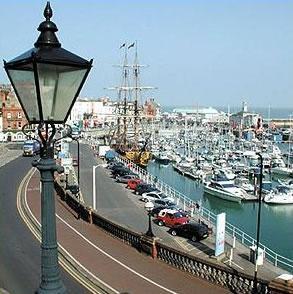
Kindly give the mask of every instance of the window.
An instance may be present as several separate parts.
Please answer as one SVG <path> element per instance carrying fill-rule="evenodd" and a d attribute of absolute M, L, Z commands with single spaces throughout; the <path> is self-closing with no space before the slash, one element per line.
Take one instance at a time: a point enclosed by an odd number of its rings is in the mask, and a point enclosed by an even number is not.
<path fill-rule="evenodd" d="M 22 127 L 22 123 L 20 122 L 18 122 L 18 128 L 21 129 Z"/>
<path fill-rule="evenodd" d="M 7 114 L 7 119 L 11 119 L 11 113 L 9 111 Z"/>
<path fill-rule="evenodd" d="M 22 116 L 21 112 L 18 112 L 18 118 L 21 119 L 22 117 Z"/>
<path fill-rule="evenodd" d="M 10 122 L 7 126 L 7 129 L 11 129 L 11 127 Z"/>

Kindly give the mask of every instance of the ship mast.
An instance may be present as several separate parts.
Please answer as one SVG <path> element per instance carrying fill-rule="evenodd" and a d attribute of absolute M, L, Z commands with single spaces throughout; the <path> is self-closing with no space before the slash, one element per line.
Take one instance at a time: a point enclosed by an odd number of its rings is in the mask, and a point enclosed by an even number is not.
<path fill-rule="evenodd" d="M 122 78 L 120 86 L 111 87 L 106 89 L 113 90 L 117 90 L 118 94 L 118 100 L 116 109 L 117 121 L 117 127 L 112 137 L 116 137 L 119 141 L 117 145 L 123 149 L 125 152 L 129 146 L 126 145 L 131 145 L 131 149 L 138 151 L 139 147 L 138 145 L 139 133 L 139 120 L 142 113 L 141 112 L 142 107 L 139 106 L 140 95 L 142 90 L 156 89 L 157 88 L 146 86 L 140 86 L 140 81 L 139 77 L 140 73 L 140 67 L 147 67 L 138 63 L 138 58 L 137 41 L 129 45 L 126 42 L 119 47 L 124 49 L 124 58 L 123 63 L 115 66 L 122 67 Z M 133 47 L 135 47 L 134 61 L 133 64 L 128 64 L 128 50 Z M 130 67 L 133 71 L 133 81 L 131 86 L 129 77 L 130 75 Z M 128 138 L 129 134 L 129 129 L 133 126 L 133 137 Z M 134 96 L 132 101 L 132 92 Z M 122 123 L 122 131 L 121 128 L 121 121 Z"/>
<path fill-rule="evenodd" d="M 137 40 L 135 43 L 135 50 L 134 69 L 135 88 L 134 107 L 134 146 L 136 150 L 138 147 L 138 117 L 139 113 L 138 106 L 138 94 L 139 76 L 139 66 L 138 62 L 137 45 Z"/>
<path fill-rule="evenodd" d="M 145 65 L 139 64 L 138 55 L 138 45 L 136 40 L 133 44 L 128 47 L 128 48 L 133 47 L 135 47 L 135 51 L 134 62 L 132 66 L 133 68 L 133 73 L 134 81 L 133 85 L 134 95 L 134 143 L 133 145 L 134 149 L 138 150 L 138 144 L 139 130 L 138 128 L 139 124 L 139 120 L 142 108 L 143 107 L 139 107 L 139 102 L 143 102 L 140 100 L 142 100 L 140 96 L 142 90 L 147 90 L 156 89 L 155 87 L 145 86 L 141 86 L 139 77 L 140 75 L 140 68 L 143 67 L 147 67 L 147 65 Z"/>

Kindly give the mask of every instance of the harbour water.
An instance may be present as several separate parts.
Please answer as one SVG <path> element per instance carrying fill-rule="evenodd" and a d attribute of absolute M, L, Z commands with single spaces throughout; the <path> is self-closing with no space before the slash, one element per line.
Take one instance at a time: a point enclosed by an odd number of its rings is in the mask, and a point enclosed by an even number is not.
<path fill-rule="evenodd" d="M 176 172 L 170 163 L 168 166 L 161 165 L 155 162 L 150 162 L 148 166 L 148 172 L 156 176 L 163 181 L 192 199 L 197 201 L 201 201 L 202 205 L 216 214 L 223 212 L 227 213 L 226 214 L 227 221 L 236 226 L 251 236 L 255 238 L 256 234 L 256 223 L 258 207 L 257 202 L 246 202 L 240 204 L 223 200 L 203 193 L 203 186 L 201 183 L 183 176 Z M 288 258 L 293 259 L 293 205 L 268 205 L 262 202 L 261 207 L 261 228 L 260 239 L 261 243 L 265 245 L 274 251 Z"/>

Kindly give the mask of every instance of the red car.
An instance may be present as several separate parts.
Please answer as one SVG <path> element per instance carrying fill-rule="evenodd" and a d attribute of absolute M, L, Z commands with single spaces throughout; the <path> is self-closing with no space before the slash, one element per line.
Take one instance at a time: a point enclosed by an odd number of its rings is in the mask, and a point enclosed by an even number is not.
<path fill-rule="evenodd" d="M 127 182 L 127 186 L 126 187 L 130 189 L 135 190 L 138 184 L 142 183 L 142 180 L 140 179 L 132 179 Z"/>
<path fill-rule="evenodd" d="M 159 226 L 163 226 L 164 225 L 170 227 L 174 227 L 185 224 L 189 222 L 189 218 L 186 214 L 182 214 L 181 212 L 177 210 L 164 209 L 158 213 L 160 214 L 158 215 L 156 220 L 155 220 Z"/>

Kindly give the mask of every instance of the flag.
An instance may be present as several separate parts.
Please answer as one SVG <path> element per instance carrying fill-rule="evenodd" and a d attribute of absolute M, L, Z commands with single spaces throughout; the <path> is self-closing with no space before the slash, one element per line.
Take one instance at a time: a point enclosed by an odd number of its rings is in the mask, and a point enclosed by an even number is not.
<path fill-rule="evenodd" d="M 124 43 L 120 46 L 119 50 L 120 49 L 126 46 L 126 43 Z"/>
<path fill-rule="evenodd" d="M 133 43 L 127 47 L 129 48 L 127 49 L 131 49 L 130 48 L 135 46 L 135 43 Z"/>

